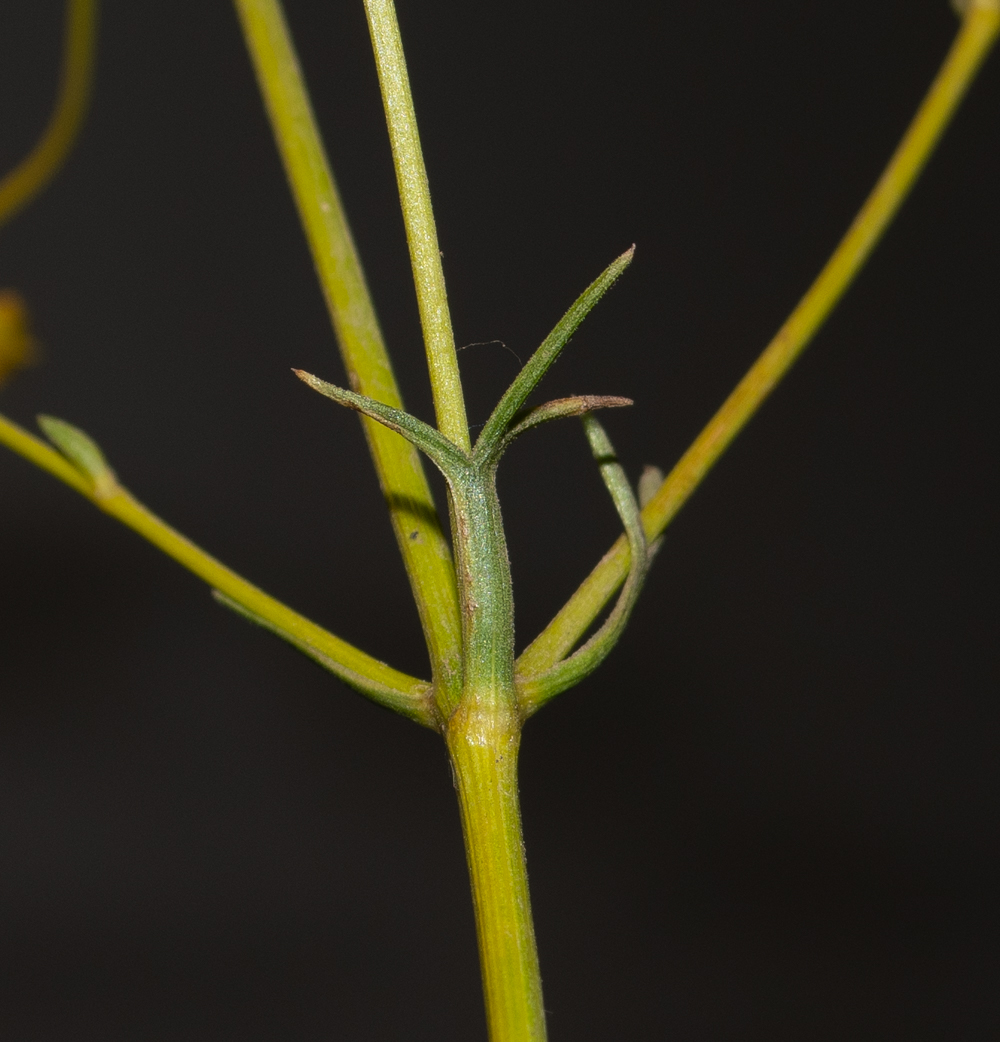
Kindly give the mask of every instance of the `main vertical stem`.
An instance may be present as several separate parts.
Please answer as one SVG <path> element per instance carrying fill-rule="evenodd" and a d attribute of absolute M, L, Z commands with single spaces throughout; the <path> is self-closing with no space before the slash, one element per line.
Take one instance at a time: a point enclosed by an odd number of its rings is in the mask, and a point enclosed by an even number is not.
<path fill-rule="evenodd" d="M 489 1037 L 492 1042 L 544 1042 L 546 1034 L 538 958 L 531 912 L 518 797 L 517 764 L 521 720 L 492 708 L 462 706 L 454 716 L 446 736 L 458 794 L 474 901 Z"/>
<path fill-rule="evenodd" d="M 472 468 L 452 488 L 455 550 L 462 612 L 464 682 L 459 706 L 447 719 L 445 734 L 458 794 L 475 910 L 490 1042 L 544 1042 L 546 1035 L 538 958 L 530 906 L 518 794 L 517 759 L 522 721 L 514 685 L 513 610 L 510 570 L 492 467 Z"/>

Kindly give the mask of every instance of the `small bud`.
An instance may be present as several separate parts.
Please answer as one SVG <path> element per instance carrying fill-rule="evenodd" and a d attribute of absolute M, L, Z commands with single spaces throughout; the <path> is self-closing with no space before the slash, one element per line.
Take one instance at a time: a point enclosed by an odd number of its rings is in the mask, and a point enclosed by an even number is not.
<path fill-rule="evenodd" d="M 50 416 L 41 415 L 37 418 L 40 427 L 48 438 L 78 470 L 89 477 L 93 483 L 93 493 L 98 500 L 108 499 L 119 490 L 116 477 L 97 444 L 83 431 L 66 422 Z"/>
<path fill-rule="evenodd" d="M 2 290 L 0 294 L 0 385 L 16 371 L 31 364 L 35 356 L 36 342 L 31 334 L 28 310 L 22 297 L 13 290 Z"/>

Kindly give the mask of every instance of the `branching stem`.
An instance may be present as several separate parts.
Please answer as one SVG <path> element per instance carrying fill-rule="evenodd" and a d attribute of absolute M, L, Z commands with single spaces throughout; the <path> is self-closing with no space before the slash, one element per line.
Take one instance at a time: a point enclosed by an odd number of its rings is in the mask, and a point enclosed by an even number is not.
<path fill-rule="evenodd" d="M 94 442 L 62 421 L 42 418 L 43 426 L 62 454 L 0 416 L 0 441 L 71 486 L 212 585 L 225 603 L 297 645 L 367 696 L 443 733 L 455 773 L 473 891 L 491 1042 L 545 1042 L 545 1023 L 518 804 L 517 756 L 524 717 L 595 665 L 617 638 L 641 584 L 647 559 L 637 559 L 619 605 L 576 657 L 566 658 L 625 578 L 631 557 L 647 550 L 809 342 L 863 265 L 909 191 L 1000 30 L 1000 0 L 961 0 L 963 25 L 941 71 L 882 177 L 830 260 L 785 324 L 641 512 L 605 434 L 594 419 L 585 420 L 591 446 L 629 537 L 620 539 L 551 624 L 514 664 L 512 582 L 495 483 L 495 467 L 509 440 L 540 421 L 627 402 L 623 399 L 587 395 L 548 403 L 519 420 L 518 411 L 587 312 L 630 262 L 631 251 L 617 260 L 588 288 L 525 366 L 471 450 L 434 219 L 393 0 L 365 0 L 385 106 L 430 369 L 438 429 L 404 413 L 358 258 L 317 130 L 279 0 L 235 0 L 279 147 L 311 247 L 350 379 L 351 391 L 299 373 L 314 389 L 361 413 L 420 612 L 434 668 L 434 686 L 400 673 L 325 631 L 249 584 L 161 521 L 122 488 Z M 71 141 L 86 99 L 95 0 L 70 0 L 69 55 L 61 105 L 38 151 L 0 185 L 0 220 L 31 196 L 57 166 Z M 457 569 L 453 567 L 415 446 L 429 454 L 448 480 Z"/>
<path fill-rule="evenodd" d="M 40 439 L 0 415 L 0 442 L 76 490 L 106 513 L 124 523 L 248 613 L 318 661 L 344 681 L 368 697 L 429 727 L 438 726 L 431 699 L 431 684 L 395 670 L 305 618 L 238 575 L 158 518 L 120 485 L 109 467 L 90 475 Z"/>
<path fill-rule="evenodd" d="M 1000 25 L 1000 4 L 995 0 L 971 0 L 956 39 L 928 93 L 886 169 L 833 255 L 783 326 L 669 474 L 642 514 L 647 540 L 652 541 L 660 535 L 740 431 L 801 354 L 863 266 L 909 192 L 996 39 Z M 628 573 L 630 556 L 627 540 L 621 536 L 557 615 L 518 659 L 518 673 L 532 675 L 546 670 L 569 653 L 620 586 Z"/>
<path fill-rule="evenodd" d="M 304 80 L 279 0 L 234 0 L 278 146 L 308 240 L 352 388 L 357 391 L 400 410 L 403 406 L 360 262 L 315 121 Z M 421 619 L 436 683 L 454 702 L 461 679 L 459 609 L 453 565 L 419 456 L 408 442 L 368 418 L 362 421 Z"/>

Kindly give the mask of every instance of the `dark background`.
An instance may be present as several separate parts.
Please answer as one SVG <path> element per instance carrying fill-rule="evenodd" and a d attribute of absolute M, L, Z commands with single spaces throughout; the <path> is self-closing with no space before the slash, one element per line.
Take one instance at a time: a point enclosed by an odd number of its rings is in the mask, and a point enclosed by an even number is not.
<path fill-rule="evenodd" d="M 824 332 L 674 524 L 628 633 L 603 670 L 532 721 L 523 744 L 523 809 L 552 1040 L 992 1040 L 1000 1029 L 997 944 L 997 406 L 1000 64 L 993 58 L 889 236 Z M 29 1041 L 476 1040 L 484 1037 L 471 910 L 454 798 L 440 740 L 361 700 L 288 647 L 214 606 L 203 585 L 55 481 L 4 450 L 0 457 L 0 1036 Z M 718 3 L 402 0 L 401 11 L 460 345 L 499 338 L 524 359 L 583 286 L 634 240 L 638 259 L 546 380 L 545 392 L 630 394 L 638 404 L 607 419 L 626 469 L 673 462 L 794 305 L 870 187 L 940 62 L 957 24 L 944 0 L 724 0 Z M 125 483 L 157 512 L 266 589 L 402 669 L 426 671 L 419 630 L 356 419 L 303 388 L 288 371 L 295 364 L 340 382 L 343 373 L 231 8 L 224 1 L 107 2 L 93 115 L 63 176 L 0 235 L 0 281 L 27 295 L 47 358 L 3 390 L 2 410 L 27 425 L 40 410 L 77 422 L 100 442 Z M 360 0 L 288 0 L 290 18 L 409 408 L 431 416 L 401 220 Z M 523 645 L 561 604 L 616 533 L 617 525 L 575 423 L 544 429 L 516 446 L 500 472 Z M 36 140 L 52 101 L 63 16 L 59 0 L 7 0 L 0 54 L 0 161 L 9 168 Z M 463 352 L 471 421 L 480 423 L 518 365 L 500 345 Z"/>

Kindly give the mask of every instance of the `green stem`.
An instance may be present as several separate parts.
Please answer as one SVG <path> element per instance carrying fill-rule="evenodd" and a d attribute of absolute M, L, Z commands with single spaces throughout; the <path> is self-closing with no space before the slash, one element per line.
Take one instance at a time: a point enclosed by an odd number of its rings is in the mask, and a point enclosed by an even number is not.
<path fill-rule="evenodd" d="M 460 706 L 446 726 L 446 738 L 456 781 L 475 909 L 490 1042 L 540 1042 L 546 1038 L 540 974 L 530 906 L 518 798 L 517 755 L 521 725 L 513 676 L 513 608 L 510 573 L 492 466 L 474 470 L 453 491 L 457 557 L 463 613 L 465 681 Z"/>
<path fill-rule="evenodd" d="M 1000 33 L 1000 0 L 964 0 L 965 15 L 959 32 L 941 68 L 891 160 L 834 253 L 784 324 L 662 483 L 642 512 L 646 538 L 651 542 L 660 536 L 706 475 L 802 353 L 856 277 L 905 200 Z M 626 578 L 631 556 L 626 538 L 620 537 L 546 628 L 522 653 L 517 666 L 523 676 L 539 674 L 561 660 L 578 642 Z"/>
<path fill-rule="evenodd" d="M 544 1042 L 546 1035 L 539 966 L 530 906 L 518 797 L 517 768 L 520 722 L 515 714 L 479 705 L 462 705 L 448 726 L 446 736 L 458 794 L 474 903 L 490 1042 Z M 487 704 L 499 701 L 491 693 L 483 692 Z"/>
<path fill-rule="evenodd" d="M 122 488 L 97 447 L 83 433 L 62 422 L 47 420 L 50 435 L 66 430 L 79 447 L 82 441 L 86 458 L 78 452 L 75 462 L 0 414 L 0 442 L 77 491 L 104 512 L 124 523 L 223 595 L 225 601 L 295 645 L 364 695 L 435 730 L 440 725 L 432 701 L 432 685 L 396 670 L 332 634 L 257 588 L 166 524 Z"/>
<path fill-rule="evenodd" d="M 315 121 L 299 64 L 279 0 L 234 0 L 278 146 L 308 240 L 353 389 L 397 409 L 403 407 L 360 262 Z M 461 680 L 459 611 L 452 560 L 417 451 L 404 439 L 367 418 L 362 421 L 422 622 L 437 689 L 454 703 Z"/>
<path fill-rule="evenodd" d="M 518 799 L 517 756 L 522 721 L 514 683 L 513 601 L 509 564 L 495 482 L 495 462 L 469 466 L 450 480 L 460 592 L 462 600 L 464 682 L 460 706 L 445 724 L 445 735 L 457 787 L 475 911 L 490 1042 L 544 1042 L 546 1035 L 538 958 L 531 913 Z"/>
<path fill-rule="evenodd" d="M 470 440 L 436 228 L 399 28 L 392 0 L 364 0 L 383 98 L 423 332 L 438 426 L 442 433 L 466 452 L 470 451 Z"/>

